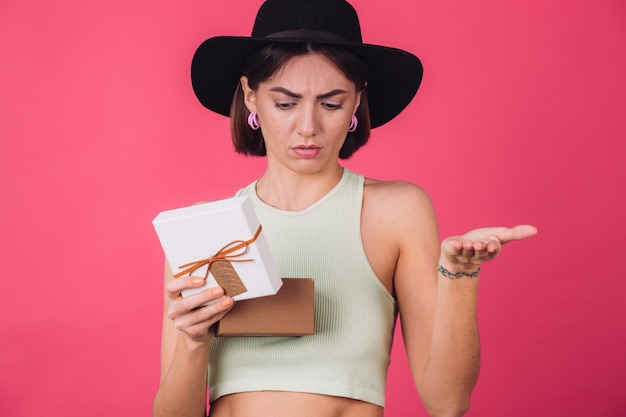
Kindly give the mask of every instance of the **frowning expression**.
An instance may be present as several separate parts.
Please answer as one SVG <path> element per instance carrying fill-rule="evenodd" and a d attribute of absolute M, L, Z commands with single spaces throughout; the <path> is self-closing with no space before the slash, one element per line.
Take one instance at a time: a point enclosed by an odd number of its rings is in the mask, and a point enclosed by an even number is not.
<path fill-rule="evenodd" d="M 279 164 L 294 170 L 318 170 L 330 167 L 336 168 L 339 152 L 345 140 L 350 120 L 359 105 L 360 93 L 356 92 L 355 85 L 326 57 L 316 52 L 291 58 L 285 65 L 270 78 L 260 83 L 256 90 L 250 89 L 245 76 L 241 79 L 246 105 L 250 111 L 256 111 L 259 117 L 268 157 L 268 164 Z"/>

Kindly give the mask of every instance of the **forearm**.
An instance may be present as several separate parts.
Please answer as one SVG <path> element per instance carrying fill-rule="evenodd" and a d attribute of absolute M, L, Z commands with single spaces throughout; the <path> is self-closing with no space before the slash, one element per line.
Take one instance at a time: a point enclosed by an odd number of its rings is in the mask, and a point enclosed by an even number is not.
<path fill-rule="evenodd" d="M 153 405 L 153 417 L 206 417 L 207 369 L 208 371 L 209 343 L 200 344 L 196 342 L 192 342 L 181 332 L 177 339 L 176 347 L 171 364 L 162 380 Z"/>
<path fill-rule="evenodd" d="M 424 403 L 433 416 L 458 416 L 464 414 L 468 407 L 471 393 L 476 383 L 480 365 L 480 346 L 476 312 L 478 277 L 447 278 L 439 274 L 437 301 L 430 353 L 424 368 L 423 379 L 423 393 Z"/>

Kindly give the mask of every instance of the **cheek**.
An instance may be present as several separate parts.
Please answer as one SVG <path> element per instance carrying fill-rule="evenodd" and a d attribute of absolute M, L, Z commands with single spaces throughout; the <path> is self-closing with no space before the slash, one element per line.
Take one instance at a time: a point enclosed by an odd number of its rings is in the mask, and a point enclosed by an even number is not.
<path fill-rule="evenodd" d="M 337 117 L 332 120 L 332 124 L 333 128 L 338 134 L 343 135 L 347 135 L 347 130 L 351 122 L 352 114 L 347 112 L 341 115 L 341 117 Z"/>
<path fill-rule="evenodd" d="M 261 121 L 261 125 L 265 127 L 268 132 L 273 132 L 276 134 L 282 133 L 284 134 L 290 132 L 293 127 L 296 116 L 293 112 L 288 112 L 277 109 L 272 105 L 271 107 L 262 109 L 262 112 L 259 112 L 259 117 Z"/>
<path fill-rule="evenodd" d="M 286 142 L 286 138 L 290 137 L 290 131 L 286 116 L 277 115 L 270 112 L 262 115 L 259 115 L 261 123 L 261 129 L 267 148 L 271 148 L 283 142 Z"/>
<path fill-rule="evenodd" d="M 278 135 L 287 131 L 288 123 L 285 116 L 276 115 L 271 113 L 269 114 L 265 114 L 264 121 L 261 122 L 268 132 L 273 134 Z"/>

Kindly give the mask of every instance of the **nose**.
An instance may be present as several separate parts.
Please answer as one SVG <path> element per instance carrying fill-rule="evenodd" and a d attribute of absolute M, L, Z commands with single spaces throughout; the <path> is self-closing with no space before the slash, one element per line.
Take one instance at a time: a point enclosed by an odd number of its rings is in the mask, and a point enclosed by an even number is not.
<path fill-rule="evenodd" d="M 297 116 L 297 132 L 299 136 L 306 137 L 310 137 L 314 136 L 318 133 L 319 125 L 318 116 L 315 109 L 315 106 L 307 105 L 300 105 L 300 111 Z"/>

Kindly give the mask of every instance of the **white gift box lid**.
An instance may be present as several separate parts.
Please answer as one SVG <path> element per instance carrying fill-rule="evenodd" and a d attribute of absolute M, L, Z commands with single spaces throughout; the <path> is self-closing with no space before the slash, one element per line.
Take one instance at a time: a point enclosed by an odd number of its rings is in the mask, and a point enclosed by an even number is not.
<path fill-rule="evenodd" d="M 212 257 L 227 244 L 236 241 L 247 241 L 253 237 L 259 228 L 260 224 L 249 197 L 245 196 L 231 198 L 162 212 L 153 220 L 153 224 L 167 259 L 174 274 L 182 270 L 180 266 Z M 248 290 L 234 297 L 235 301 L 273 295 L 280 289 L 282 282 L 262 229 L 255 241 L 248 245 L 247 252 L 235 259 L 251 259 L 247 262 L 232 262 L 232 265 Z M 205 286 L 183 291 L 183 297 L 218 285 L 210 271 Z M 205 276 L 207 272 L 207 264 L 192 272 L 193 276 Z"/>

